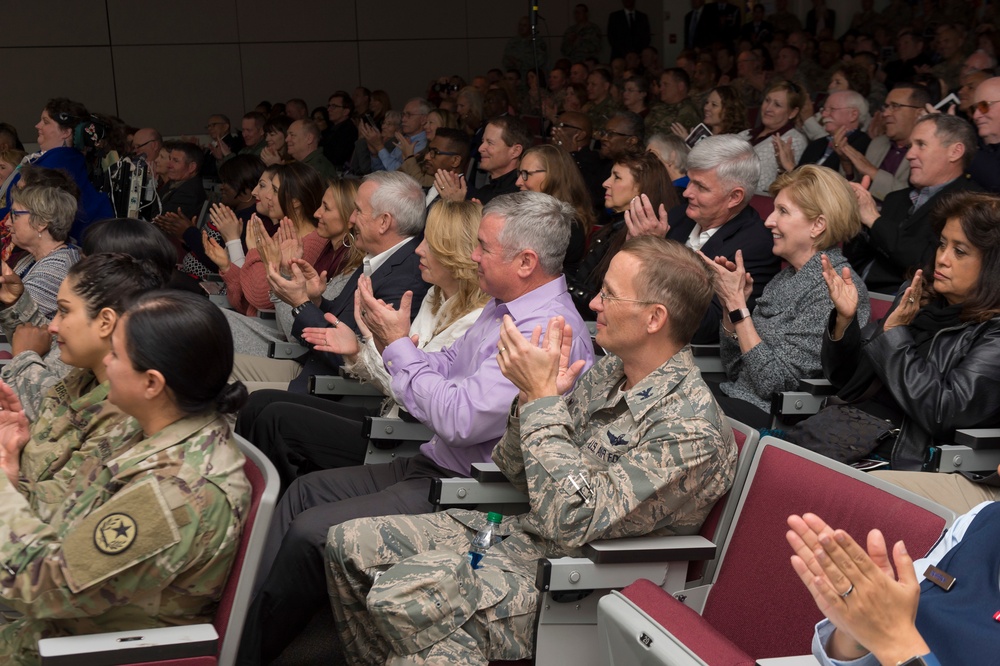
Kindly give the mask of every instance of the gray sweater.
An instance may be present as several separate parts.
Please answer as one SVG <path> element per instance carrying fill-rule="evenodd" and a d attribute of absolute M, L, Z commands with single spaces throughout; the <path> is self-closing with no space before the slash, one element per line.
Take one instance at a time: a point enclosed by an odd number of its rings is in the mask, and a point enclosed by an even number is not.
<path fill-rule="evenodd" d="M 729 380 L 719 387 L 727 395 L 748 402 L 769 413 L 772 394 L 797 388 L 800 379 L 822 377 L 820 354 L 823 335 L 833 306 L 822 274 L 821 253 L 817 252 L 799 271 L 789 266 L 781 271 L 770 281 L 757 301 L 751 320 L 762 341 L 746 353 L 741 355 L 739 344 L 724 331 L 720 334 L 721 356 Z M 859 298 L 857 317 L 861 327 L 868 321 L 870 313 L 868 291 L 863 283 L 852 270 L 852 279 L 858 290 Z M 837 247 L 824 251 L 838 273 L 849 263 Z"/>

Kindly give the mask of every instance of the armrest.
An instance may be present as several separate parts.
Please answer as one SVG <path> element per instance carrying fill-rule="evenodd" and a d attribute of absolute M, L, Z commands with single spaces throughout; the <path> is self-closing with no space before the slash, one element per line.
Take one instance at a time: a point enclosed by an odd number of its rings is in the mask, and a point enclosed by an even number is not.
<path fill-rule="evenodd" d="M 224 294 L 208 294 L 209 301 L 221 309 L 227 309 L 231 310 L 234 309 L 228 300 L 227 296 Z"/>
<path fill-rule="evenodd" d="M 211 623 L 187 626 L 163 627 L 132 631 L 42 639 L 38 643 L 42 666 L 101 666 L 148 661 L 160 661 L 205 656 L 216 656 L 218 648 L 218 635 Z"/>
<path fill-rule="evenodd" d="M 500 469 L 496 463 L 490 462 L 472 463 L 473 474 L 473 478 L 484 483 L 509 483 L 508 479 Z"/>
<path fill-rule="evenodd" d="M 273 310 L 259 310 L 257 313 L 257 318 L 262 320 L 271 321 L 276 320 L 276 312 Z"/>
<path fill-rule="evenodd" d="M 366 438 L 380 440 L 416 441 L 425 442 L 431 439 L 435 434 L 425 425 L 418 422 L 409 422 L 398 419 L 379 417 L 365 417 L 363 428 L 363 434 Z"/>
<path fill-rule="evenodd" d="M 684 536 L 642 537 L 600 540 L 589 543 L 584 546 L 584 555 L 590 560 L 598 564 L 704 560 L 714 559 L 718 548 L 712 541 L 697 535 Z"/>
<path fill-rule="evenodd" d="M 720 357 L 721 353 L 721 347 L 717 344 L 712 345 L 706 344 L 690 344 L 693 356 L 698 357 Z"/>
<path fill-rule="evenodd" d="M 224 280 L 219 273 L 209 273 L 201 278 L 202 281 L 223 284 Z"/>
<path fill-rule="evenodd" d="M 771 412 L 772 416 L 805 416 L 815 414 L 825 405 L 826 396 L 816 395 L 803 391 L 787 391 L 772 395 Z"/>
<path fill-rule="evenodd" d="M 529 499 L 528 495 L 516 489 L 504 479 L 502 483 L 490 482 L 483 482 L 476 479 L 462 478 L 434 479 L 431 489 L 430 498 L 431 503 L 440 507 L 449 507 L 488 504 L 529 504 Z"/>
<path fill-rule="evenodd" d="M 956 431 L 955 438 L 955 444 L 964 445 L 974 449 L 1000 449 L 1000 428 L 984 428 L 980 429 L 961 429 Z"/>
<path fill-rule="evenodd" d="M 720 345 L 690 345 L 696 366 L 702 374 L 721 374 L 725 372 L 720 355 Z"/>
<path fill-rule="evenodd" d="M 361 382 L 355 379 L 332 375 L 313 375 L 308 378 L 309 394 L 327 396 L 331 395 L 350 396 L 361 396 L 382 398 L 386 397 L 374 385 Z"/>
<path fill-rule="evenodd" d="M 772 658 L 756 659 L 757 666 L 817 666 L 821 663 L 811 654 L 797 656 Z"/>
<path fill-rule="evenodd" d="M 306 354 L 310 350 L 306 347 L 299 344 L 287 342 L 283 343 L 275 342 L 270 342 L 268 349 L 268 357 L 276 359 L 296 359 Z"/>
<path fill-rule="evenodd" d="M 804 379 L 800 380 L 798 390 L 816 396 L 830 396 L 836 394 L 836 389 L 829 380 L 821 378 L 815 379 Z"/>
<path fill-rule="evenodd" d="M 939 447 L 941 452 L 937 471 L 942 473 L 959 472 L 967 472 L 992 473 L 1000 464 L 1000 449 L 975 449 L 965 445 L 943 445 Z"/>

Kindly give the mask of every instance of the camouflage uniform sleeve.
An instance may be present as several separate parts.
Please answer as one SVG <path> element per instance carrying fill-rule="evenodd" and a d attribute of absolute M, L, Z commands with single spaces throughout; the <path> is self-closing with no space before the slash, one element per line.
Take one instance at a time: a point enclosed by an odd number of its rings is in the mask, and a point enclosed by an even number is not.
<path fill-rule="evenodd" d="M 702 122 L 702 114 L 690 99 L 686 99 L 678 114 L 678 121 L 687 128 L 692 129 Z"/>
<path fill-rule="evenodd" d="M 522 407 L 522 448 L 532 510 L 528 518 L 529 529 L 565 548 L 576 548 L 596 539 L 646 535 L 656 530 L 692 533 L 702 521 L 708 509 L 732 483 L 732 472 L 725 438 L 710 420 L 692 415 L 698 409 L 650 413 L 637 442 L 605 469 L 588 469 L 587 452 L 572 441 L 574 435 L 565 424 L 572 423 L 564 398 L 542 398 Z"/>
<path fill-rule="evenodd" d="M 63 363 L 56 348 L 43 358 L 33 351 L 22 352 L 0 370 L 0 378 L 14 390 L 22 404 L 25 413 L 28 419 L 33 422 L 39 414 L 43 399 L 48 390 L 69 372 L 70 367 Z"/>
<path fill-rule="evenodd" d="M 212 556 L 231 535 L 232 514 L 228 511 L 204 514 L 203 508 L 214 506 L 229 507 L 218 487 L 208 483 L 197 489 L 171 487 L 182 485 L 179 480 L 146 474 L 99 506 L 78 507 L 48 524 L 34 515 L 21 495 L 0 474 L 0 522 L 6 529 L 6 537 L 0 545 L 0 597 L 8 604 L 35 619 L 97 616 L 116 606 L 131 604 L 164 590 L 186 567 Z M 178 503 L 173 498 L 180 493 L 187 501 Z M 206 518 L 219 524 L 204 525 Z M 75 496 L 67 499 L 67 504 L 78 500 Z"/>
<path fill-rule="evenodd" d="M 6 308 L 0 309 L 0 325 L 8 340 L 12 339 L 13 332 L 19 325 L 27 323 L 39 326 L 47 326 L 49 322 L 41 313 L 29 293 L 25 291 L 14 304 Z"/>
<path fill-rule="evenodd" d="M 595 57 L 599 56 L 602 44 L 602 34 L 599 26 L 595 24 L 589 24 L 580 30 L 577 45 L 577 50 L 587 55 Z"/>
<path fill-rule="evenodd" d="M 519 490 L 527 492 L 528 488 L 525 476 L 524 460 L 521 451 L 520 419 L 515 415 L 518 405 L 516 397 L 511 408 L 511 412 L 508 416 L 507 427 L 504 434 L 495 447 L 492 453 L 492 459 L 504 473 L 508 480 Z"/>

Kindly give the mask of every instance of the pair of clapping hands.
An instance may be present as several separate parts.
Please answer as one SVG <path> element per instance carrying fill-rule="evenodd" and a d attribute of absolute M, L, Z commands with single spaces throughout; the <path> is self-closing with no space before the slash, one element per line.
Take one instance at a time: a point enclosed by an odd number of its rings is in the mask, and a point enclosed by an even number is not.
<path fill-rule="evenodd" d="M 47 326 L 37 326 L 27 323 L 22 323 L 17 326 L 10 341 L 12 355 L 16 356 L 22 352 L 33 351 L 42 356 L 48 353 L 51 347 L 52 337 Z M 21 278 L 13 272 L 6 262 L 0 260 L 0 302 L 5 308 L 13 305 L 24 294 L 25 288 Z"/>
<path fill-rule="evenodd" d="M 497 361 L 501 371 L 520 391 L 520 401 L 524 403 L 541 397 L 564 394 L 571 389 L 585 364 L 585 359 L 570 363 L 573 335 L 572 329 L 561 316 L 551 318 L 543 337 L 541 326 L 536 326 L 529 341 L 522 335 L 509 315 L 505 315 L 501 324 Z M 372 339 L 380 353 L 390 344 L 409 335 L 412 292 L 407 291 L 403 296 L 398 309 L 374 296 L 370 278 L 361 275 L 355 295 L 355 319 L 362 337 Z M 303 329 L 302 337 L 318 351 L 336 353 L 348 357 L 358 354 L 360 347 L 353 330 L 328 313 L 325 318 L 332 326 L 323 328 L 311 327 Z M 414 345 L 420 343 L 416 336 L 410 336 Z"/>

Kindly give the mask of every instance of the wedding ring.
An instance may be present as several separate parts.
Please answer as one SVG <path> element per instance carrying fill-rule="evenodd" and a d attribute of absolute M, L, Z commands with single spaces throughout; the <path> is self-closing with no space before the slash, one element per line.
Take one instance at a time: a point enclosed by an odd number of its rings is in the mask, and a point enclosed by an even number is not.
<path fill-rule="evenodd" d="M 907 301 L 909 304 L 913 304 L 914 302 L 914 298 L 912 297 L 908 297 Z"/>
<path fill-rule="evenodd" d="M 844 599 L 854 591 L 854 586 L 852 582 L 848 590 L 841 594 L 840 593 L 841 598 L 845 598 Z"/>
<path fill-rule="evenodd" d="M 502 347 L 499 349 L 499 353 L 501 354 L 505 352 L 507 348 L 506 347 Z"/>
<path fill-rule="evenodd" d="M 363 310 L 362 308 L 361 313 L 362 318 L 366 318 L 367 316 L 367 312 L 364 308 Z"/>

